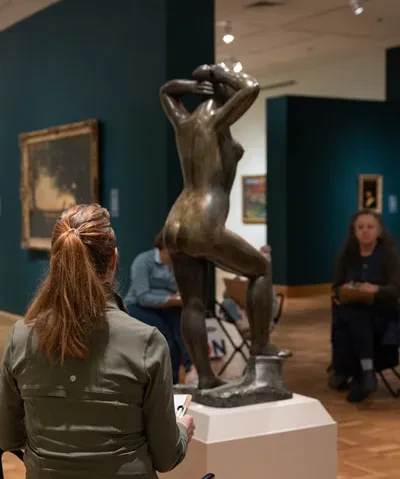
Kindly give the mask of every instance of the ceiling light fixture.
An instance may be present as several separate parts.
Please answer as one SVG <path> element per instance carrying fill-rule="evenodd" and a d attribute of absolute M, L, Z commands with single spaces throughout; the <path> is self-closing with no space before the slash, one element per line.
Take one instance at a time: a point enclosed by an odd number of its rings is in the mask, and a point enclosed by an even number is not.
<path fill-rule="evenodd" d="M 224 30 L 223 41 L 227 44 L 228 44 L 232 43 L 235 37 L 234 36 L 232 33 L 232 26 L 230 21 L 226 21 L 224 25 Z"/>
<path fill-rule="evenodd" d="M 364 11 L 364 7 L 360 4 L 361 0 L 350 0 L 350 5 L 355 15 L 361 15 Z"/>

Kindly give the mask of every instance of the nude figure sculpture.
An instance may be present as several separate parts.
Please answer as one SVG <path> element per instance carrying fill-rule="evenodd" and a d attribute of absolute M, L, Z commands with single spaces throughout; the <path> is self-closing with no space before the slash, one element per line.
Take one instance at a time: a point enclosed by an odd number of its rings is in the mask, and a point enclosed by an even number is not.
<path fill-rule="evenodd" d="M 191 391 L 196 402 L 216 407 L 231 407 L 290 398 L 292 394 L 287 389 L 282 379 L 282 360 L 276 348 L 268 342 L 272 312 L 272 291 L 271 268 L 269 261 L 256 249 L 239 236 L 224 227 L 229 210 L 229 198 L 238 163 L 244 152 L 243 147 L 232 138 L 230 128 L 251 106 L 259 94 L 258 81 L 243 73 L 234 73 L 219 65 L 202 65 L 193 72 L 193 80 L 172 80 L 161 87 L 161 100 L 165 113 L 174 127 L 183 176 L 183 190 L 171 209 L 164 227 L 164 239 L 171 256 L 177 282 L 182 299 L 182 333 L 190 356 L 198 372 L 199 378 L 197 388 Z M 247 314 L 249 319 L 252 339 L 251 355 L 245 375 L 238 380 L 225 384 L 213 373 L 208 354 L 208 346 L 205 319 L 205 303 L 208 260 L 221 269 L 248 278 Z M 201 95 L 201 103 L 192 113 L 187 110 L 180 98 L 187 93 Z"/>

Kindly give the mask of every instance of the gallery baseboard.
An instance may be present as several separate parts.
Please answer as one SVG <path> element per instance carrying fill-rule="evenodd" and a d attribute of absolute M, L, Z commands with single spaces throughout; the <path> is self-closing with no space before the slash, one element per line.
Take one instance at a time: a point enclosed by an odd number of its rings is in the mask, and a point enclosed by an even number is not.
<path fill-rule="evenodd" d="M 290 286 L 286 285 L 275 285 L 276 291 L 283 294 L 288 298 L 302 298 L 320 296 L 330 295 L 332 286 L 331 284 L 317 284 L 313 285 Z"/>

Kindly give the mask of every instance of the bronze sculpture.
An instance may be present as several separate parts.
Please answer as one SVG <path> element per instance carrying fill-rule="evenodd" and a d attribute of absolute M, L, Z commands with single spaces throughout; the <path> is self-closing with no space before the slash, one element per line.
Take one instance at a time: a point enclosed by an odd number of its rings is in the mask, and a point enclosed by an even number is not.
<path fill-rule="evenodd" d="M 272 312 L 272 284 L 270 263 L 261 253 L 239 236 L 224 228 L 229 209 L 229 198 L 238 162 L 243 157 L 244 149 L 231 136 L 230 128 L 251 106 L 259 94 L 258 81 L 243 73 L 234 73 L 219 65 L 202 65 L 193 72 L 193 80 L 174 80 L 167 83 L 161 88 L 161 101 L 166 114 L 174 127 L 185 187 L 171 209 L 164 228 L 164 238 L 172 259 L 176 278 L 183 302 L 182 323 L 182 332 L 188 351 L 199 374 L 198 388 L 193 391 L 195 401 L 207 405 L 221 407 L 231 407 L 289 398 L 293 395 L 285 387 L 281 375 L 281 359 L 276 348 L 268 342 Z M 247 312 L 252 336 L 251 356 L 245 376 L 237 381 L 225 384 L 213 373 L 208 355 L 207 336 L 204 315 L 208 260 L 222 269 L 248 278 Z M 191 114 L 185 107 L 180 97 L 188 92 L 202 96 L 198 107 Z"/>

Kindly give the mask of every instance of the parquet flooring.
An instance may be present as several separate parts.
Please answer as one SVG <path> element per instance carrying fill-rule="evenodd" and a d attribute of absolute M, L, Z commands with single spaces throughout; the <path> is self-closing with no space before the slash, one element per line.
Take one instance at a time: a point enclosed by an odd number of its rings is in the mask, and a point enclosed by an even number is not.
<path fill-rule="evenodd" d="M 285 368 L 285 378 L 291 389 L 297 393 L 318 398 L 338 423 L 338 452 L 339 466 L 338 479 L 400 479 L 400 400 L 393 399 L 381 383 L 376 394 L 363 403 L 356 405 L 349 404 L 345 399 L 345 394 L 330 390 L 327 386 L 327 375 L 326 370 L 330 360 L 330 315 L 328 297 L 311 300 L 291 300 L 281 318 L 281 323 L 274 334 L 274 343 L 293 349 L 294 357 L 287 362 Z M 388 375 L 394 385 L 400 386 L 393 378 Z"/>
<path fill-rule="evenodd" d="M 338 448 L 339 468 L 338 479 L 400 479 L 400 400 L 393 399 L 381 383 L 377 393 L 365 402 L 358 405 L 349 404 L 345 400 L 345 394 L 328 389 L 326 369 L 330 360 L 329 307 L 329 298 L 315 298 L 315 299 L 293 300 L 287 301 L 280 323 L 273 336 L 274 343 L 293 350 L 294 357 L 285 364 L 285 379 L 291 389 L 297 393 L 317 398 L 321 401 L 332 416 L 338 423 Z M 6 479 L 23 479 L 24 475 L 23 468 L 14 457 L 6 456 L 4 460 Z M 0 351 L 7 337 L 7 332 L 12 322 L 11 318 L 0 316 Z M 235 375 L 235 365 L 229 372 Z"/>

